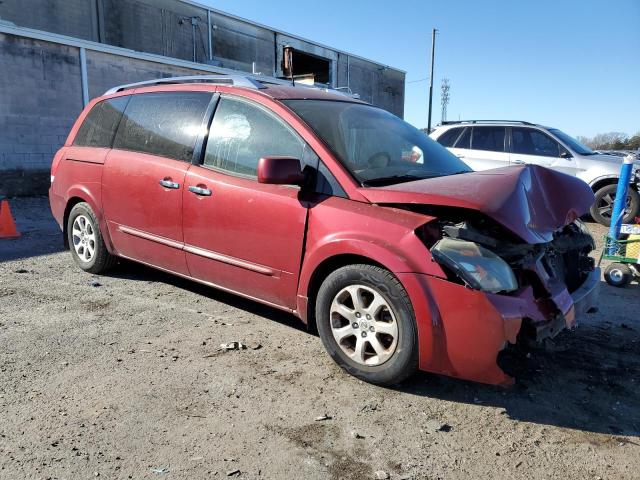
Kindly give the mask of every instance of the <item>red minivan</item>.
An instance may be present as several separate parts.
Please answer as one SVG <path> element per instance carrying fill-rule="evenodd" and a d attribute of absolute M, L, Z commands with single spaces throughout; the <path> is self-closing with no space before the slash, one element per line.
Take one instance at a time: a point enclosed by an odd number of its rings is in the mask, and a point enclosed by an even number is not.
<path fill-rule="evenodd" d="M 418 369 L 486 383 L 508 384 L 514 381 L 496 365 L 498 354 L 511 345 L 553 337 L 594 306 L 601 274 L 589 255 L 595 244 L 578 217 L 588 212 L 594 197 L 589 187 L 578 179 L 537 166 L 514 166 L 477 173 L 423 133 L 388 112 L 339 93 L 260 79 L 228 76 L 166 79 L 116 88 L 93 100 L 81 114 L 65 143 L 53 160 L 49 203 L 78 267 L 96 275 L 115 265 L 117 258 L 126 258 L 288 311 L 316 328 L 329 355 L 348 372 L 370 383 L 397 384 Z"/>

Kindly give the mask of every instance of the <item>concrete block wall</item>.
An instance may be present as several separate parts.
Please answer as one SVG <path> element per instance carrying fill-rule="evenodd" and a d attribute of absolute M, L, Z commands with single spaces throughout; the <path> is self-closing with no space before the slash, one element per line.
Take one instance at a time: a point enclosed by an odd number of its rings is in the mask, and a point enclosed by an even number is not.
<path fill-rule="evenodd" d="M 0 33 L 0 195 L 44 194 L 48 188 L 50 163 L 54 153 L 60 148 L 83 105 L 79 47 Z M 210 64 L 207 9 L 178 0 L 0 0 L 0 22 L 102 43 L 137 51 L 190 61 L 194 58 L 191 17 L 199 17 L 196 33 L 196 61 Z M 400 71 L 216 11 L 210 11 L 213 65 L 251 73 L 255 63 L 255 71 L 271 76 L 281 76 L 284 45 L 327 59 L 330 63 L 330 84 L 338 88 L 348 87 L 363 99 L 403 117 L 405 74 Z M 201 70 L 134 58 L 125 53 L 106 53 L 87 48 L 86 53 L 89 98 L 100 95 L 115 85 L 169 76 L 201 74 Z"/>
<path fill-rule="evenodd" d="M 49 186 L 51 160 L 54 154 L 64 143 L 77 117 L 83 108 L 80 57 L 79 48 L 0 33 L 0 64 L 3 68 L 0 78 L 0 197 L 46 194 Z M 203 74 L 201 71 L 94 51 L 87 51 L 87 75 L 90 98 L 102 95 L 108 89 L 117 85 L 150 79 L 171 76 Z"/>
<path fill-rule="evenodd" d="M 0 63 L 3 67 L 0 76 L 0 196 L 46 193 L 49 181 L 49 168 L 53 155 L 63 144 L 82 106 L 79 52 L 77 48 L 8 35 L 0 34 Z"/>

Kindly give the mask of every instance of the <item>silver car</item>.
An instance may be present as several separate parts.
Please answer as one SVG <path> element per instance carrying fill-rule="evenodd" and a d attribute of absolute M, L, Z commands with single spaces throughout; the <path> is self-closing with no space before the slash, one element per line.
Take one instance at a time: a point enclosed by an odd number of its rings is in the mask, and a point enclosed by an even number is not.
<path fill-rule="evenodd" d="M 623 157 L 596 153 L 573 138 L 560 130 L 523 121 L 479 120 L 446 122 L 434 128 L 430 136 L 448 149 L 475 170 L 482 170 L 520 164 L 536 164 L 577 177 L 589 184 L 595 194 L 596 200 L 591 210 L 591 216 L 599 223 L 609 226 Z M 640 172 L 636 166 L 629 194 L 624 222 L 629 224 L 640 212 L 640 197 L 638 190 L 640 183 Z"/>

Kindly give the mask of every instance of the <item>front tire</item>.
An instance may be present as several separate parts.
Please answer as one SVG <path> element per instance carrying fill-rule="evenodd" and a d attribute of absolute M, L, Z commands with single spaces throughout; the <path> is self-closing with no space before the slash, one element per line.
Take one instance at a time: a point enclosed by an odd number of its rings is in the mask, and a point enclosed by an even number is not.
<path fill-rule="evenodd" d="M 345 266 L 331 273 L 323 282 L 318 292 L 315 308 L 316 320 L 319 334 L 325 348 L 334 361 L 350 374 L 367 382 L 380 385 L 393 385 L 401 382 L 416 372 L 418 361 L 418 343 L 415 316 L 408 295 L 397 278 L 387 270 L 376 266 L 363 264 Z"/>
<path fill-rule="evenodd" d="M 114 266 L 116 262 L 116 258 L 109 253 L 106 247 L 95 215 L 90 206 L 86 202 L 82 202 L 75 205 L 70 212 L 67 222 L 67 237 L 73 259 L 80 268 L 88 273 L 99 274 L 106 271 Z"/>
<path fill-rule="evenodd" d="M 603 187 L 595 192 L 595 201 L 591 209 L 591 214 L 594 220 L 602 225 L 609 226 L 611 222 L 612 211 L 617 189 L 617 184 L 611 184 Z M 634 219 L 640 212 L 640 196 L 636 190 L 629 186 L 627 202 L 623 223 L 632 223 Z"/>

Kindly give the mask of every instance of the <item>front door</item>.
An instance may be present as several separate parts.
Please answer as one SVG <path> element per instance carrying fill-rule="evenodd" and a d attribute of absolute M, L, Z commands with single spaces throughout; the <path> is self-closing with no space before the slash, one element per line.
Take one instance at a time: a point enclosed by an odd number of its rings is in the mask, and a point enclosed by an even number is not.
<path fill-rule="evenodd" d="M 209 133 L 202 165 L 194 165 L 185 178 L 183 228 L 186 257 L 191 276 L 222 288 L 283 307 L 295 309 L 297 280 L 301 263 L 307 215 L 307 208 L 299 198 L 299 187 L 257 183 L 257 165 L 260 158 L 266 156 L 288 156 L 302 159 L 308 147 L 291 128 L 269 111 L 256 104 L 232 96 L 221 96 Z"/>
<path fill-rule="evenodd" d="M 564 154 L 567 155 L 569 152 L 553 138 L 541 131 L 533 128 L 521 127 L 513 127 L 511 130 L 511 164 L 533 164 L 545 167 L 571 175 L 576 175 L 577 171 L 577 163 L 572 156 L 560 156 Z"/>
<path fill-rule="evenodd" d="M 102 180 L 104 213 L 113 245 L 120 255 L 184 275 L 188 274 L 183 246 L 182 221 L 184 180 L 192 160 L 196 139 L 205 119 L 205 115 L 213 94 L 205 92 L 159 92 L 133 95 L 128 104 L 114 140 L 113 148 L 106 160 Z"/>

